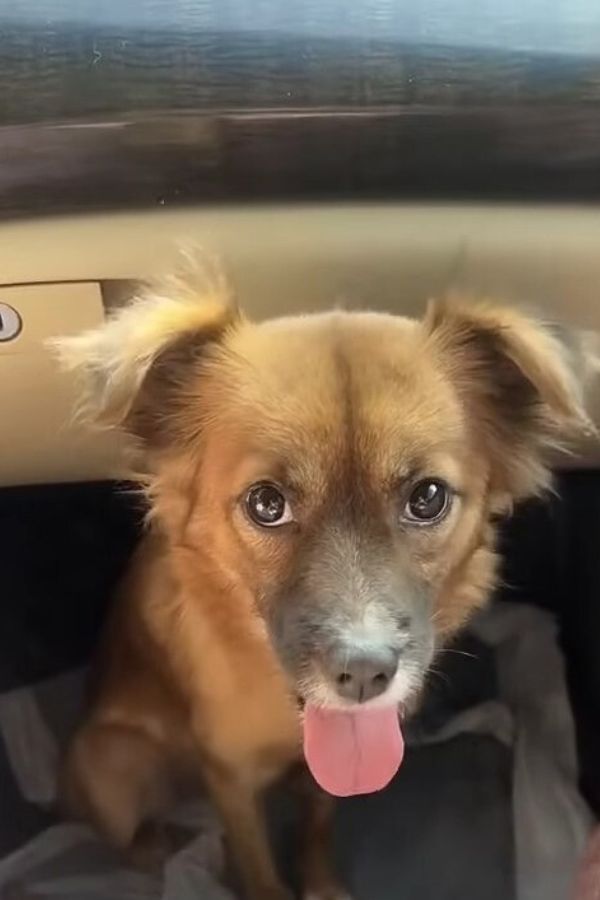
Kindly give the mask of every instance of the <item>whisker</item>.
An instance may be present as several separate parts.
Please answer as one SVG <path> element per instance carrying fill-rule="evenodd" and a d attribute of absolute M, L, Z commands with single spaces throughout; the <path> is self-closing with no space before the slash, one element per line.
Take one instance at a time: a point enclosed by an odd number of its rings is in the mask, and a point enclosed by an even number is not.
<path fill-rule="evenodd" d="M 463 656 L 472 659 L 477 660 L 480 658 L 475 654 L 462 650 L 451 648 L 441 648 L 436 652 L 440 654 L 445 653 L 451 653 L 457 655 Z"/>
<path fill-rule="evenodd" d="M 436 677 L 440 679 L 446 687 L 451 687 L 452 683 L 448 675 L 444 672 L 440 670 L 431 667 L 428 671 L 427 676 L 431 675 Z"/>

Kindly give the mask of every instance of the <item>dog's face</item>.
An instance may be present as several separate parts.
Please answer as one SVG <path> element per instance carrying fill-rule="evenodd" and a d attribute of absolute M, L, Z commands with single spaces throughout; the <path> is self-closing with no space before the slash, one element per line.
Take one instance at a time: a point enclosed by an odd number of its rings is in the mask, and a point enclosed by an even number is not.
<path fill-rule="evenodd" d="M 218 355 L 203 388 L 201 405 L 213 397 L 198 459 L 196 512 L 188 525 L 188 539 L 240 580 L 249 585 L 283 663 L 305 698 L 329 705 L 404 702 L 421 685 L 440 633 L 453 631 L 485 596 L 493 578 L 494 560 L 488 493 L 489 463 L 477 449 L 477 440 L 457 392 L 433 355 L 426 352 L 416 323 L 392 317 L 335 315 L 241 327 L 227 339 L 227 352 Z"/>
<path fill-rule="evenodd" d="M 71 353 L 98 372 L 112 371 L 113 385 L 102 397 L 106 412 L 139 436 L 153 472 L 151 487 L 156 513 L 174 548 L 222 589 L 239 595 L 261 616 L 278 655 L 300 695 L 310 703 L 333 707 L 409 703 L 418 693 L 437 647 L 488 597 L 495 580 L 494 522 L 516 499 L 539 492 L 547 480 L 544 453 L 561 430 L 584 422 L 577 382 L 566 351 L 553 335 L 519 315 L 504 311 L 436 308 L 421 322 L 383 315 L 337 313 L 251 325 L 223 305 L 200 312 L 186 297 L 177 312 L 187 327 L 152 329 L 152 353 L 128 352 L 128 321 L 148 324 L 158 307 L 140 305 L 98 333 L 71 345 Z"/>

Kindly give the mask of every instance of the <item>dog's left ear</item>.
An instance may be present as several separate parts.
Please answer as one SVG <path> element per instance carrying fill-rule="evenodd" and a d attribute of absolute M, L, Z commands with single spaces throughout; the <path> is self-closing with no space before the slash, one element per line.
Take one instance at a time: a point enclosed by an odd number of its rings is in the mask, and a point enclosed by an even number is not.
<path fill-rule="evenodd" d="M 544 324 L 513 309 L 486 304 L 471 305 L 453 299 L 430 304 L 424 323 L 427 335 L 442 366 L 457 388 L 466 406 L 473 435 L 491 461 L 495 489 L 514 500 L 537 494 L 548 485 L 552 451 L 566 446 L 570 440 L 595 430 L 584 407 L 584 385 L 597 363 L 582 336 Z"/>

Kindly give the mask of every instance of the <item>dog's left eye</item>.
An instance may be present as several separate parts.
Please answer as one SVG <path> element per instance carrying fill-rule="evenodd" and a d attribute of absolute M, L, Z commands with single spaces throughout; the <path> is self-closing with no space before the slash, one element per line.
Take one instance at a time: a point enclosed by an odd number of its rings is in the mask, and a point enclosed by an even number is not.
<path fill-rule="evenodd" d="M 451 502 L 451 491 L 445 483 L 437 479 L 425 479 L 414 486 L 404 508 L 403 519 L 416 524 L 433 524 L 441 520 L 449 510 Z"/>
<path fill-rule="evenodd" d="M 289 503 L 282 492 L 276 485 L 269 483 L 261 483 L 251 487 L 246 496 L 245 504 L 248 515 L 255 524 L 264 527 L 275 527 L 293 521 L 293 514 Z"/>

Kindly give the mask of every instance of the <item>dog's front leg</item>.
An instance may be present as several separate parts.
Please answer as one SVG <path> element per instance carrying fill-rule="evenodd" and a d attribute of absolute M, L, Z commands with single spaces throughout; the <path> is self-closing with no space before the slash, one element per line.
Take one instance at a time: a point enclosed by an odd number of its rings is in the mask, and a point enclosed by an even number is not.
<path fill-rule="evenodd" d="M 304 770 L 299 777 L 304 801 L 304 818 L 302 868 L 303 900 L 350 900 L 349 895 L 341 886 L 335 871 L 333 859 L 333 820 L 336 800 L 320 789 L 308 771 Z"/>
<path fill-rule="evenodd" d="M 205 767 L 205 778 L 213 800 L 221 816 L 234 861 L 237 865 L 249 900 L 291 900 L 292 896 L 282 883 L 277 873 L 267 834 L 265 818 L 260 807 L 255 789 L 233 773 L 219 770 L 214 766 Z"/>

